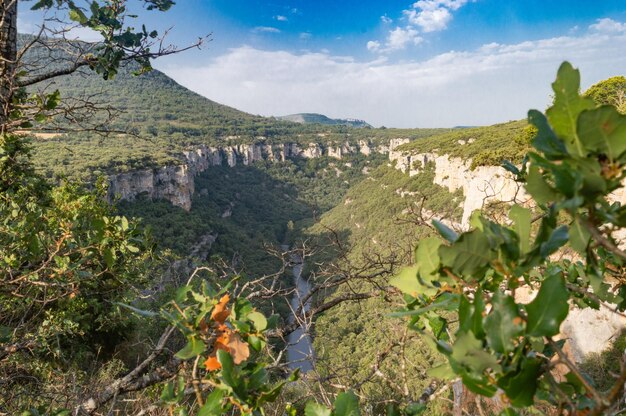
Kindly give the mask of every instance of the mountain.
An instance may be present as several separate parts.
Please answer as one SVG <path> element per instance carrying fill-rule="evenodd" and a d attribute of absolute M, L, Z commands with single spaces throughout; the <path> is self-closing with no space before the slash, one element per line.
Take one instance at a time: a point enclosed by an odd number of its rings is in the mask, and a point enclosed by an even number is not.
<path fill-rule="evenodd" d="M 276 117 L 276 119 L 281 120 L 289 121 L 302 124 L 313 124 L 336 125 L 340 125 L 358 128 L 371 128 L 372 126 L 363 120 L 353 119 L 333 119 L 321 114 L 313 113 L 299 113 L 290 115 Z"/>

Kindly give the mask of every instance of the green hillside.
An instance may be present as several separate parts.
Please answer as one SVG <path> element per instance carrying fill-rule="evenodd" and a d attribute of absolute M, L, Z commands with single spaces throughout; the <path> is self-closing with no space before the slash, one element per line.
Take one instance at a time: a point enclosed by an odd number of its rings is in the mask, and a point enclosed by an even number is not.
<path fill-rule="evenodd" d="M 299 123 L 252 115 L 212 101 L 180 85 L 163 73 L 156 70 L 137 76 L 133 74 L 137 69 L 136 64 L 123 65 L 114 79 L 106 81 L 85 68 L 73 74 L 55 78 L 53 82 L 31 87 L 31 93 L 44 89 L 49 92 L 58 89 L 64 102 L 79 107 L 81 102 L 89 100 L 89 107 L 77 113 L 78 117 L 57 117 L 53 124 L 35 125 L 31 132 L 34 161 L 40 172 L 51 178 L 62 176 L 76 177 L 85 180 L 93 180 L 98 173 L 110 173 L 181 163 L 181 151 L 191 149 L 198 145 L 224 146 L 255 142 L 278 143 L 290 142 L 305 145 L 312 142 L 325 144 L 351 142 L 366 140 L 376 144 L 400 137 L 414 139 L 431 135 L 449 129 L 370 129 L 353 128 L 343 123 L 319 124 Z M 33 48 L 26 59 L 35 60 L 43 51 Z M 95 128 L 114 132 L 106 136 L 89 130 Z M 31 38 L 22 34 L 21 41 L 26 42 Z M 51 67 L 63 66 L 52 62 Z"/>
<path fill-rule="evenodd" d="M 473 166 L 488 165 L 500 165 L 503 159 L 519 162 L 528 150 L 530 141 L 533 136 L 533 128 L 529 126 L 526 120 L 518 120 L 491 126 L 462 129 L 457 129 L 453 131 L 435 135 L 400 146 L 396 150 L 414 153 L 433 152 L 466 159 L 473 158 Z"/>

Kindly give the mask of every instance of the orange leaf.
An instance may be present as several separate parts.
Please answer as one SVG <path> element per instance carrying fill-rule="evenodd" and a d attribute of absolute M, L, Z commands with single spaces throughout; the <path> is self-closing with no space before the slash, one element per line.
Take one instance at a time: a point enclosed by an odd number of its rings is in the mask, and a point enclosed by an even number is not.
<path fill-rule="evenodd" d="M 214 308 L 211 315 L 211 319 L 212 319 L 221 324 L 223 324 L 230 314 L 230 312 L 226 306 L 230 298 L 228 294 L 227 294 L 222 297 L 218 303 Z"/>
<path fill-rule="evenodd" d="M 209 371 L 213 371 L 217 370 L 221 368 L 221 365 L 215 355 L 213 355 L 208 357 L 206 361 L 204 362 L 205 368 Z"/>

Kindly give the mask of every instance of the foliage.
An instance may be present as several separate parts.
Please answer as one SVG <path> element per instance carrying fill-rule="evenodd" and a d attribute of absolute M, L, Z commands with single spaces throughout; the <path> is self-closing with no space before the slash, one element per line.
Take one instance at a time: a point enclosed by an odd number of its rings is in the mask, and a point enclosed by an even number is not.
<path fill-rule="evenodd" d="M 100 2 L 96 1 L 89 2 L 89 11 L 72 0 L 39 0 L 32 6 L 32 10 L 42 10 L 56 8 L 62 10 L 66 10 L 70 20 L 85 28 L 91 29 L 99 34 L 102 39 L 88 56 L 84 58 L 90 69 L 99 74 L 106 80 L 115 76 L 122 61 L 130 55 L 134 55 L 132 60 L 140 66 L 139 73 L 149 71 L 151 67 L 150 59 L 159 55 L 150 51 L 150 46 L 147 42 L 158 37 L 158 31 L 148 32 L 144 26 L 139 30 L 124 23 L 137 16 L 129 15 L 125 1 L 116 0 Z M 167 11 L 175 2 L 171 0 L 143 0 L 147 10 Z"/>
<path fill-rule="evenodd" d="M 609 232 L 624 227 L 623 206 L 611 202 L 610 194 L 622 187 L 626 161 L 626 116 L 620 115 L 614 107 L 605 105 L 597 106 L 591 99 L 579 96 L 579 72 L 565 62 L 560 68 L 554 85 L 555 99 L 545 116 L 536 110 L 529 111 L 529 120 L 538 130 L 532 142 L 534 149 L 520 170 L 509 163 L 508 168 L 527 184 L 526 188 L 542 210 L 541 224 L 537 232 L 531 232 L 531 217 L 527 208 L 513 207 L 508 224 L 498 224 L 478 215 L 473 218 L 472 229 L 459 235 L 438 224 L 442 239 L 421 241 L 416 252 L 415 265 L 405 269 L 391 283 L 403 292 L 407 309 L 394 315 L 408 317 L 410 327 L 421 333 L 446 359 L 432 374 L 461 377 L 465 386 L 476 394 L 492 397 L 501 389 L 512 407 L 523 408 L 544 401 L 574 413 L 581 411 L 600 414 L 613 406 L 619 398 L 626 375 L 622 370 L 608 392 L 600 392 L 562 352 L 562 343 L 554 339 L 573 302 L 580 307 L 598 307 L 598 302 L 614 303 L 620 311 L 624 309 L 624 285 L 620 272 L 626 258 Z M 446 318 L 440 312 L 454 310 L 459 320 L 455 333 L 432 325 L 433 319 Z M 514 296 L 516 288 L 527 285 L 538 290 L 535 300 L 527 304 L 519 303 Z M 550 256 L 566 246 L 573 248 L 582 258 L 553 261 Z M 557 358 L 570 370 L 563 380 L 556 380 L 550 361 Z"/>
<path fill-rule="evenodd" d="M 201 282 L 199 290 L 189 285 L 178 288 L 176 297 L 159 314 L 184 335 L 187 344 L 175 354 L 178 359 L 194 362 L 192 371 L 186 375 L 180 374 L 177 382 L 170 382 L 165 385 L 161 397 L 162 403 L 172 411 L 186 413 L 185 388 L 194 389 L 198 407 L 197 416 L 221 415 L 235 408 L 243 415 L 262 414 L 262 408 L 265 403 L 274 401 L 285 383 L 298 377 L 296 372 L 288 379 L 272 384 L 263 357 L 267 342 L 264 334 L 277 324 L 277 316 L 268 319 L 254 308 L 245 298 L 238 298 L 230 305 L 229 285 L 218 291 L 213 290 L 206 280 Z M 213 390 L 206 395 L 206 387 Z"/>
<path fill-rule="evenodd" d="M 455 129 L 454 131 L 434 135 L 399 146 L 396 150 L 401 152 L 420 153 L 433 152 L 439 154 L 444 154 L 465 159 L 472 159 L 472 168 L 485 165 L 499 165 L 507 159 L 519 164 L 529 149 L 529 139 L 531 138 L 532 130 L 525 121 L 514 121 L 506 123 L 485 127 Z"/>
<path fill-rule="evenodd" d="M 602 81 L 590 87 L 583 95 L 594 100 L 595 103 L 601 105 L 613 105 L 622 113 L 626 112 L 626 77 L 622 76 L 615 76 Z"/>
<path fill-rule="evenodd" d="M 351 391 L 338 394 L 331 408 L 319 404 L 312 401 L 308 402 L 304 411 L 304 416 L 360 416 L 359 404 L 358 399 Z M 288 408 L 287 411 L 287 415 L 291 416 L 291 415 L 295 416 L 295 412 Z"/>
<path fill-rule="evenodd" d="M 20 368 L 37 381 L 44 375 L 39 371 L 49 363 L 59 360 L 57 366 L 74 356 L 77 363 L 83 353 L 110 353 L 112 337 L 122 337 L 130 322 L 116 314 L 111 302 L 127 300 L 135 296 L 134 290 L 144 282 L 145 262 L 150 258 L 151 238 L 124 217 L 115 216 L 103 199 L 104 188 L 99 188 L 99 192 L 87 193 L 78 186 L 68 183 L 52 188 L 33 172 L 28 160 L 28 151 L 21 139 L 9 134 L 0 139 L 0 169 L 3 173 L 0 184 L 0 328 L 3 335 L 0 341 L 0 358 L 10 356 L 10 360 L 0 363 L 0 371 L 5 375 Z M 13 387 L 15 393 L 19 392 L 19 384 Z"/>

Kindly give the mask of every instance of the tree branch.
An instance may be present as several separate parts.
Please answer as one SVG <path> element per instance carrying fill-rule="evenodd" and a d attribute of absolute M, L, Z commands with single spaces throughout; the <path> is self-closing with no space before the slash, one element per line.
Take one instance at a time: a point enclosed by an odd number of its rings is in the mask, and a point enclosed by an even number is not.
<path fill-rule="evenodd" d="M 169 326 L 163 333 L 151 354 L 134 369 L 125 376 L 117 379 L 106 387 L 103 391 L 96 393 L 76 407 L 74 411 L 74 415 L 90 415 L 101 406 L 120 393 L 140 390 L 171 377 L 176 373 L 163 368 L 148 374 L 140 378 L 140 377 L 149 366 L 163 351 L 167 342 L 175 329 L 173 326 Z"/>

